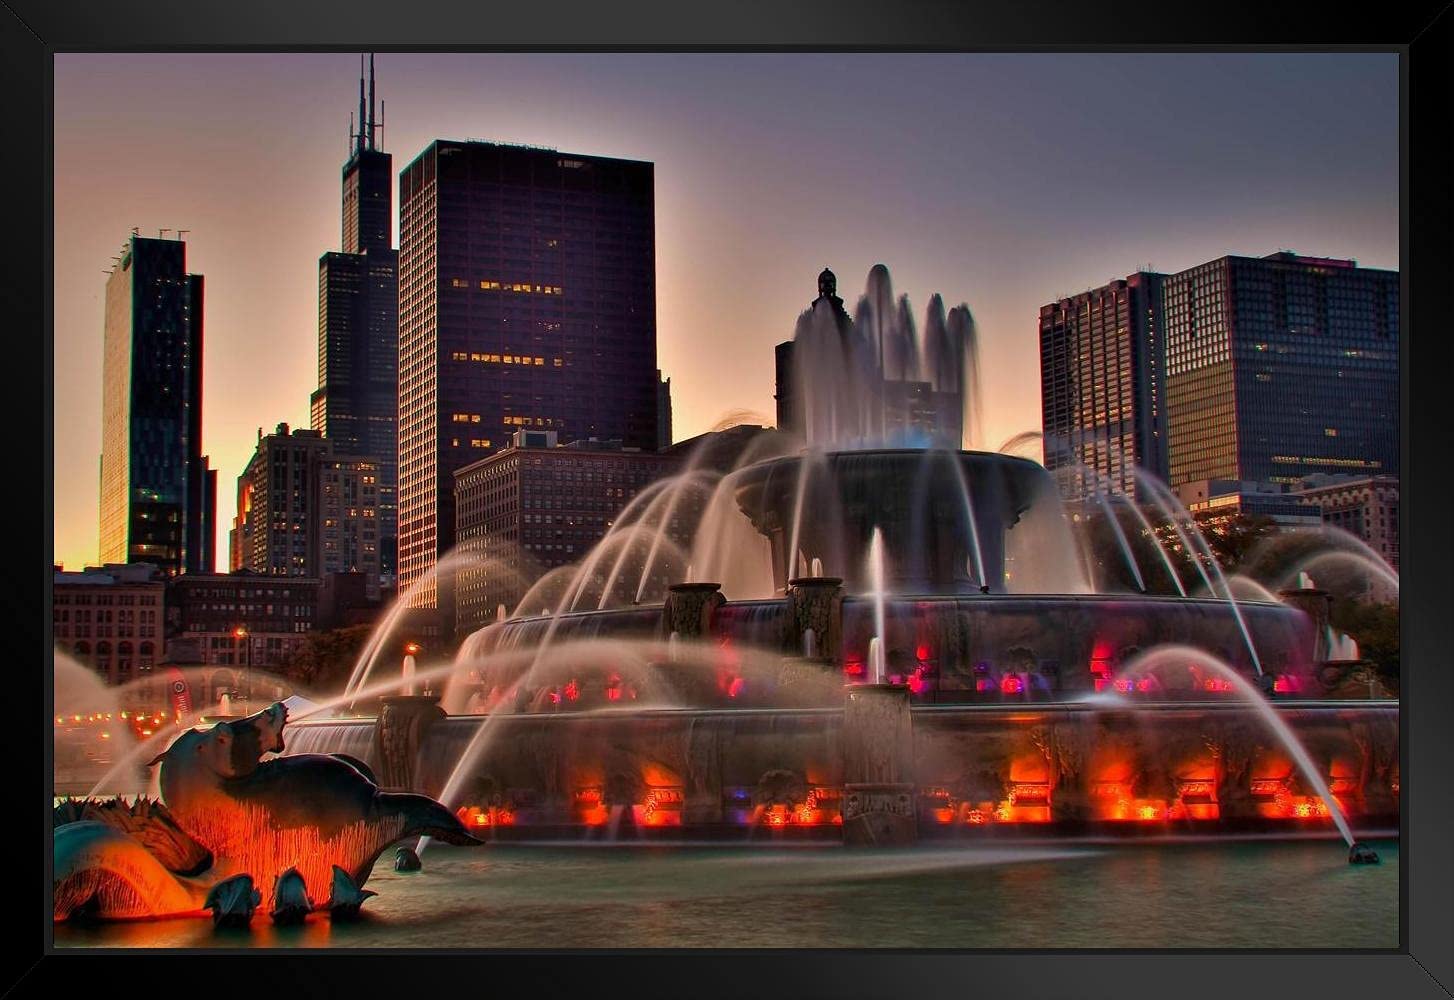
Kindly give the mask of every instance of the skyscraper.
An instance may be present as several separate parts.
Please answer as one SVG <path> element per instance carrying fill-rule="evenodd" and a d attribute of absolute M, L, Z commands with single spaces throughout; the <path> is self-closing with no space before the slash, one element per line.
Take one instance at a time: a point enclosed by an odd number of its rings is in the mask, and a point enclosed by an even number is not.
<path fill-rule="evenodd" d="M 657 405 L 657 446 L 660 450 L 670 446 L 673 440 L 671 390 L 671 381 L 669 377 L 663 378 L 659 368 L 657 374 L 658 382 Z"/>
<path fill-rule="evenodd" d="M 1174 486 L 1216 480 L 1289 484 L 1315 473 L 1397 474 L 1399 458 L 1399 272 L 1359 268 L 1354 261 L 1309 257 L 1281 251 L 1259 258 L 1226 256 L 1170 275 L 1143 272 L 1044 307 L 1040 311 L 1043 424 L 1046 466 L 1093 469 L 1070 477 L 1069 493 L 1084 495 L 1094 482 L 1126 495 L 1136 493 L 1133 466 L 1141 466 Z"/>
<path fill-rule="evenodd" d="M 377 148 L 373 68 L 371 55 L 366 100 L 364 79 L 360 78 L 358 122 L 349 159 L 343 168 L 342 251 L 324 253 L 319 262 L 318 387 L 311 396 L 311 423 L 343 453 L 379 459 L 379 560 L 381 576 L 390 579 L 396 570 L 398 351 L 398 253 L 392 246 L 392 156 Z"/>
<path fill-rule="evenodd" d="M 1227 256 L 1167 277 L 1164 284 L 1167 426 L 1170 485 L 1217 478 L 1290 483 L 1314 473 L 1398 474 L 1399 468 L 1399 273 L 1358 267 L 1354 261 L 1309 257 L 1280 251 L 1261 258 Z"/>
<path fill-rule="evenodd" d="M 314 430 L 290 430 L 287 424 L 279 424 L 274 434 L 264 436 L 259 429 L 256 452 L 237 482 L 237 514 L 231 534 L 231 569 L 274 575 L 321 577 L 338 573 L 360 573 L 366 576 L 365 592 L 371 600 L 380 596 L 377 509 L 379 463 L 376 459 L 344 456 L 333 441 Z"/>
<path fill-rule="evenodd" d="M 215 473 L 201 453 L 202 407 L 203 277 L 186 273 L 186 245 L 181 239 L 154 239 L 131 236 L 106 285 L 103 372 L 103 437 L 100 467 L 100 562 L 110 563 L 148 562 L 169 574 L 211 572 L 215 563 Z"/>
<path fill-rule="evenodd" d="M 1104 492 L 1136 496 L 1135 470 L 1138 466 L 1164 479 L 1167 461 L 1163 380 L 1164 349 L 1161 314 L 1162 275 L 1140 271 L 1123 279 L 1041 307 L 1039 325 L 1044 459 L 1047 470 L 1065 469 L 1061 486 L 1068 495 L 1078 497 Z"/>
<path fill-rule="evenodd" d="M 421 578 L 455 542 L 453 472 L 507 446 L 512 432 L 524 428 L 554 430 L 562 442 L 591 437 L 621 440 L 624 447 L 653 451 L 658 447 L 654 257 L 653 164 L 485 142 L 432 142 L 400 175 L 399 374 L 399 586 L 402 590 Z M 454 618 L 446 596 L 424 586 L 415 604 L 438 608 L 446 624 Z"/>

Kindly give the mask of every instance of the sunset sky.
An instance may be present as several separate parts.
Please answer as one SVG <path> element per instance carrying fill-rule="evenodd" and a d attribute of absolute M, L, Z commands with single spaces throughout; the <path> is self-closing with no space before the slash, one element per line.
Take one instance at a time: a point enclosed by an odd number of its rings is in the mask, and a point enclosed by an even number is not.
<path fill-rule="evenodd" d="M 884 262 L 920 317 L 931 293 L 971 307 L 980 327 L 986 446 L 1039 426 L 1038 307 L 1146 266 L 1170 272 L 1228 253 L 1262 255 L 1281 248 L 1398 268 L 1398 63 L 1395 54 L 1082 55 L 1078 54 L 378 54 L 378 93 L 388 106 L 383 142 L 399 171 L 434 138 L 483 139 L 655 162 L 659 365 L 672 379 L 675 439 L 691 437 L 741 409 L 773 422 L 773 344 L 789 337 L 824 265 L 834 268 L 850 310 L 873 263 Z M 187 229 L 189 271 L 205 275 L 204 449 L 218 471 L 218 569 L 224 571 L 237 479 L 262 429 L 284 422 L 305 428 L 317 369 L 317 258 L 339 246 L 340 175 L 358 83 L 357 54 L 57 54 L 55 61 L 55 560 L 73 569 L 97 560 L 104 272 L 131 230 Z"/>

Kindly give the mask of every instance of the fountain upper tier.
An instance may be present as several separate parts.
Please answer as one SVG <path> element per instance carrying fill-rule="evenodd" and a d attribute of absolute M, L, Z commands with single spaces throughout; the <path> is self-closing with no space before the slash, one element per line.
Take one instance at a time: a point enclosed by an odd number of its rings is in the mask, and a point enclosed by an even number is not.
<path fill-rule="evenodd" d="M 882 449 L 805 454 L 762 462 L 736 473 L 736 501 L 742 511 L 771 543 L 775 587 L 780 591 L 814 559 L 820 559 L 827 573 L 843 578 L 849 593 L 863 592 L 867 585 L 863 556 L 875 527 L 883 533 L 887 589 L 899 594 L 1033 593 L 1083 593 L 1088 590 L 1053 479 L 1040 464 L 1017 456 L 973 451 Z"/>

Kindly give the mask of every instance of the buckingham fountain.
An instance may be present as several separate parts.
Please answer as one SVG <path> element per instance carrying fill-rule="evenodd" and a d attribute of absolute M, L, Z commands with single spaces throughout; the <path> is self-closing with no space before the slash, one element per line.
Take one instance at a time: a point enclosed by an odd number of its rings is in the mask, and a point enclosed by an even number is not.
<path fill-rule="evenodd" d="M 1223 576 L 1193 521 L 1156 482 L 1144 483 L 1191 557 L 1177 566 L 1147 527 L 1154 569 L 1175 581 L 1170 595 L 1096 592 L 1055 479 L 1039 463 L 1014 455 L 957 448 L 974 429 L 977 354 L 973 319 L 965 306 L 946 311 L 936 295 L 919 326 L 880 265 L 850 318 L 827 271 L 786 352 L 793 440 L 746 449 L 727 471 L 693 465 L 638 497 L 592 554 L 463 642 L 455 662 L 435 672 L 435 697 L 385 698 L 376 719 L 311 719 L 297 725 L 296 747 L 348 750 L 412 788 L 444 798 L 477 834 L 496 838 L 685 836 L 735 839 L 787 835 L 882 843 L 1007 833 L 1208 832 L 1398 826 L 1398 705 L 1374 684 L 1348 684 L 1366 666 L 1328 626 L 1330 596 L 1303 573 L 1279 594 L 1250 595 Z M 665 566 L 680 582 L 650 591 Z M 372 674 L 361 670 L 353 689 L 367 689 Z"/>
<path fill-rule="evenodd" d="M 1329 627 L 1331 596 L 1301 572 L 1275 592 L 1224 576 L 1196 524 L 1159 482 L 1144 478 L 1145 502 L 1105 519 L 1129 589 L 1100 579 L 1053 474 L 1027 457 L 960 447 L 978 436 L 976 332 L 970 310 L 933 299 L 920 325 L 879 265 L 851 317 L 828 270 L 779 362 L 789 432 L 761 434 L 726 463 L 694 459 L 635 498 L 595 549 L 574 566 L 548 574 L 440 664 L 386 670 L 382 654 L 395 614 L 380 626 L 343 693 L 290 718 L 276 758 L 256 764 L 273 731 L 239 751 L 209 749 L 216 773 L 247 776 L 295 757 L 350 790 L 328 832 L 349 841 L 339 902 L 349 905 L 382 849 L 404 839 L 426 857 L 429 843 L 685 839 L 730 843 L 817 839 L 867 846 L 1022 836 L 1341 834 L 1355 860 L 1376 860 L 1355 838 L 1398 828 L 1399 712 L 1350 641 Z M 431 585 L 454 573 L 507 577 L 502 560 L 460 551 L 441 561 Z M 281 850 L 250 876 L 267 885 L 299 862 Z M 314 859 L 304 876 L 313 887 L 331 868 Z M 178 793 L 162 775 L 161 801 L 175 812 Z M 236 837 L 256 816 L 221 823 Z M 1141 507 L 1165 513 L 1153 527 Z"/>

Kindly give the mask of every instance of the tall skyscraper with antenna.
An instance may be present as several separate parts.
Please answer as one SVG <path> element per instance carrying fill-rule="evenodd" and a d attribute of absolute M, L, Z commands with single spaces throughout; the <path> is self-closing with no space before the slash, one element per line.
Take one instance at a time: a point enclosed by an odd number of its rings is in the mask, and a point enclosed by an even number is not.
<path fill-rule="evenodd" d="M 341 251 L 324 253 L 319 262 L 318 385 L 311 397 L 311 426 L 333 441 L 338 453 L 378 460 L 379 565 L 386 585 L 391 583 L 395 568 L 397 546 L 396 511 L 398 362 L 398 254 L 393 244 L 392 156 L 378 147 L 382 120 L 376 116 L 373 54 L 369 54 L 366 75 L 361 57 L 357 126 L 351 123 L 349 156 L 342 173 L 342 222 Z"/>

